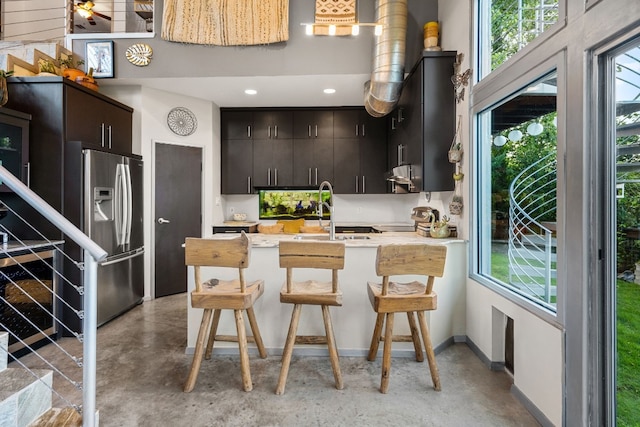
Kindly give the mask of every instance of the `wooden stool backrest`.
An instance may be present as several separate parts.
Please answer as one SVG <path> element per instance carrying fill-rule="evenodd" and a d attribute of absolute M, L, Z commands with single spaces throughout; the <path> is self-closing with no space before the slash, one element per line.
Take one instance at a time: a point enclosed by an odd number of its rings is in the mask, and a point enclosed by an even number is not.
<path fill-rule="evenodd" d="M 292 268 L 299 268 L 331 269 L 333 271 L 332 276 L 332 293 L 338 292 L 338 282 L 337 271 L 344 268 L 345 246 L 343 242 L 313 242 L 291 241 L 281 241 L 279 244 L 279 263 L 281 268 L 286 268 L 287 280 L 286 278 L 287 292 L 291 292 L 292 274 Z"/>
<path fill-rule="evenodd" d="M 389 244 L 379 246 L 377 251 L 376 264 L 376 274 L 383 277 L 382 291 L 382 295 L 387 295 L 388 290 L 389 276 L 402 275 L 421 275 L 427 277 L 426 289 L 425 294 L 431 294 L 433 287 L 434 278 L 443 276 L 447 250 L 446 246 L 440 245 L 418 244 Z"/>
<path fill-rule="evenodd" d="M 243 231 L 238 238 L 230 239 L 215 239 L 193 238 L 186 238 L 185 243 L 185 264 L 188 266 L 194 266 L 195 281 L 196 291 L 202 291 L 202 284 L 200 274 L 200 267 L 204 266 L 238 268 L 238 272 L 240 281 L 240 291 L 245 293 L 245 288 L 244 269 L 248 267 L 250 259 L 250 250 L 249 239 Z"/>

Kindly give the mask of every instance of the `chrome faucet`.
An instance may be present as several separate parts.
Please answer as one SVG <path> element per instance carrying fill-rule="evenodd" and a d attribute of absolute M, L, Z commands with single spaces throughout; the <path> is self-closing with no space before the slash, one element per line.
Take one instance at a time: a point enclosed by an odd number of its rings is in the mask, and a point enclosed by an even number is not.
<path fill-rule="evenodd" d="M 323 181 L 320 185 L 318 191 L 318 204 L 317 213 L 320 226 L 327 229 L 322 223 L 323 213 L 323 204 L 329 211 L 329 240 L 335 240 L 335 226 L 333 212 L 334 214 L 333 197 L 333 190 L 331 184 L 327 181 Z M 322 192 L 325 187 L 329 190 L 330 194 L 330 204 L 322 201 Z"/>

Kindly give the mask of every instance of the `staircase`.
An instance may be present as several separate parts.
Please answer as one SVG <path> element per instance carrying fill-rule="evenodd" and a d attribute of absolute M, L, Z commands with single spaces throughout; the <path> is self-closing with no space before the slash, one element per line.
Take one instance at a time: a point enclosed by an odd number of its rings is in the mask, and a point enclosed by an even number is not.
<path fill-rule="evenodd" d="M 0 69 L 7 71 L 13 71 L 13 76 L 34 76 L 40 74 L 40 64 L 49 61 L 53 63 L 56 70 L 56 74 L 61 75 L 58 59 L 63 58 L 72 57 L 74 53 L 55 42 L 0 42 Z"/>
<path fill-rule="evenodd" d="M 0 331 L 0 426 L 9 427 L 82 426 L 82 419 L 79 413 L 72 408 L 52 408 L 52 398 L 53 374 L 52 370 L 38 369 L 27 371 L 20 367 L 15 368 L 7 367 L 8 351 L 8 333 Z"/>

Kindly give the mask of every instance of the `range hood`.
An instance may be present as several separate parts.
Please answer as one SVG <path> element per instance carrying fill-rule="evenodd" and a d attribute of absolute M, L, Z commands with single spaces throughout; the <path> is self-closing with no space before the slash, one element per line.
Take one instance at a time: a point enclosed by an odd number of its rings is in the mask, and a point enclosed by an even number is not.
<path fill-rule="evenodd" d="M 394 192 L 420 192 L 420 177 L 421 175 L 418 167 L 410 165 L 401 165 L 393 168 L 392 171 L 387 174 L 386 180 L 394 183 L 395 184 Z"/>

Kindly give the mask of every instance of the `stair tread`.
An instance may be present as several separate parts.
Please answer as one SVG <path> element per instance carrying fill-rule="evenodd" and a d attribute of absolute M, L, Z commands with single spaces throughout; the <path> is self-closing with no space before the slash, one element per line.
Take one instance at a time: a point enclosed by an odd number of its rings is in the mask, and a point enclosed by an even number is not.
<path fill-rule="evenodd" d="M 77 427 L 82 426 L 82 416 L 74 409 L 70 407 L 64 408 L 52 408 L 50 409 L 29 425 L 29 427 Z"/>
<path fill-rule="evenodd" d="M 28 372 L 21 368 L 8 368 L 0 372 L 0 384 L 2 384 L 2 388 L 0 388 L 0 402 L 11 396 L 16 392 L 21 390 L 38 380 Z M 44 378 L 48 375 L 52 375 L 52 371 L 44 369 L 33 369 L 32 372 L 40 378 Z"/>

